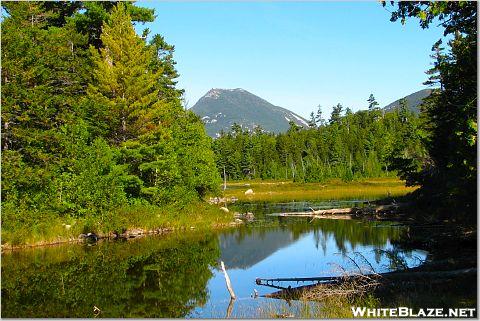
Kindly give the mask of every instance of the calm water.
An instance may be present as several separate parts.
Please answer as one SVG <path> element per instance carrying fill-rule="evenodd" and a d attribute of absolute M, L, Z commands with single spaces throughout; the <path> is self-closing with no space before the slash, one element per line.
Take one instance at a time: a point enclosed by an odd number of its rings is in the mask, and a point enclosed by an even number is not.
<path fill-rule="evenodd" d="M 406 228 L 383 222 L 364 222 L 352 220 L 330 220 L 290 219 L 264 216 L 268 213 L 307 209 L 310 205 L 316 208 L 332 206 L 332 203 L 310 203 L 301 202 L 277 204 L 235 204 L 237 210 L 254 212 L 257 220 L 243 227 L 217 232 L 200 232 L 174 233 L 161 237 L 148 237 L 131 241 L 103 242 L 93 246 L 78 244 L 20 251 L 2 254 L 2 317 L 94 317 L 93 306 L 102 310 L 98 317 L 225 317 L 230 300 L 223 274 L 218 269 L 219 261 L 224 261 L 238 299 L 234 303 L 231 317 L 253 317 L 262 315 L 259 311 L 268 306 L 283 304 L 280 300 L 252 297 L 255 288 L 260 295 L 277 291 L 271 288 L 255 285 L 255 278 L 308 277 L 338 275 L 342 269 L 351 270 L 357 269 L 345 255 L 353 257 L 364 271 L 371 269 L 365 258 L 378 273 L 396 268 L 389 258 L 393 252 L 409 266 L 419 265 L 427 253 L 420 251 L 403 252 L 393 246 L 392 241 L 401 238 Z M 344 206 L 338 202 L 335 206 Z"/>

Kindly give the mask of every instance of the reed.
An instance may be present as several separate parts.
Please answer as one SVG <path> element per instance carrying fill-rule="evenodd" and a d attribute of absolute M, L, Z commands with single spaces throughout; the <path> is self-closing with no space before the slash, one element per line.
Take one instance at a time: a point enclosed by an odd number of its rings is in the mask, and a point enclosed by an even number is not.
<path fill-rule="evenodd" d="M 396 178 L 379 178 L 375 179 L 368 179 L 351 182 L 344 182 L 340 180 L 332 180 L 325 183 L 298 183 L 290 181 L 240 181 L 227 183 L 227 188 L 224 192 L 224 196 L 229 197 L 235 197 L 242 201 L 249 201 L 254 202 L 258 201 L 273 202 L 307 200 L 327 200 L 360 199 L 371 200 L 389 197 L 399 197 L 414 191 L 418 187 L 406 187 L 405 182 Z M 248 189 L 252 189 L 254 193 L 249 195 L 244 194 Z"/>
<path fill-rule="evenodd" d="M 198 201 L 184 206 L 172 206 L 159 207 L 142 204 L 134 205 L 104 213 L 99 217 L 82 217 L 78 218 L 66 217 L 59 217 L 54 213 L 26 213 L 25 219 L 17 224 L 2 225 L 2 244 L 6 249 L 10 246 L 43 245 L 66 242 L 77 239 L 79 234 L 91 232 L 105 234 L 111 232 L 137 228 L 148 230 L 162 228 L 185 229 L 212 229 L 218 226 L 224 225 L 232 221 L 232 215 L 221 211 L 218 206 L 211 205 L 205 202 Z"/>

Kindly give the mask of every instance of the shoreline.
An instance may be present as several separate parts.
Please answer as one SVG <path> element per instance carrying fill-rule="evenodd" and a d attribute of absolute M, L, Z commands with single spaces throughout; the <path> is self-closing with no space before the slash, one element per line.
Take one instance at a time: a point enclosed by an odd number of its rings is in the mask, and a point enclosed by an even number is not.
<path fill-rule="evenodd" d="M 153 235 L 165 235 L 177 231 L 194 230 L 198 229 L 194 225 L 189 228 L 185 227 L 172 227 L 148 229 L 136 228 L 127 229 L 124 233 L 117 235 L 111 232 L 106 234 L 101 233 L 95 234 L 97 238 L 97 242 L 110 241 L 121 239 L 130 240 Z M 7 243 L 1 245 L 1 254 L 7 251 L 11 252 L 29 249 L 49 247 L 71 244 L 75 244 L 88 243 L 85 238 L 80 237 L 48 242 L 40 242 L 18 245 L 11 245 Z M 240 226 L 244 224 L 244 221 L 236 219 L 228 223 L 216 223 L 209 227 L 209 229 L 213 230 Z"/>

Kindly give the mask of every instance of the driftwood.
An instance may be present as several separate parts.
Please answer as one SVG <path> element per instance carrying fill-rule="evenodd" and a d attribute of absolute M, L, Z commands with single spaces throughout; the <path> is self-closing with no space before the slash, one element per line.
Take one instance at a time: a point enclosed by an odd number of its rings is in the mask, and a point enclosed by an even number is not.
<path fill-rule="evenodd" d="M 328 277 L 317 277 L 295 278 L 281 278 L 267 279 L 257 278 L 255 281 L 257 285 L 264 285 L 269 286 L 275 282 L 318 282 L 333 281 L 339 278 L 334 276 L 330 276 Z"/>
<path fill-rule="evenodd" d="M 373 215 L 381 213 L 392 212 L 398 211 L 398 209 L 407 205 L 408 204 L 398 203 L 397 204 L 381 205 L 374 207 L 367 207 L 337 208 L 321 210 L 315 210 L 311 207 L 309 212 L 300 212 L 278 213 L 266 214 L 270 216 L 287 217 L 307 217 L 318 218 L 341 219 L 350 219 L 354 216 L 369 215 Z"/>
<path fill-rule="evenodd" d="M 232 313 L 235 299 L 233 298 L 231 298 L 229 304 L 227 308 L 226 315 L 225 319 L 230 318 L 231 314 Z"/>
<path fill-rule="evenodd" d="M 334 277 L 291 278 L 264 279 L 256 278 L 256 284 L 279 289 L 281 290 L 264 296 L 264 297 L 277 298 L 297 298 L 310 291 L 316 292 L 315 297 L 323 297 L 331 295 L 348 295 L 362 293 L 369 289 L 375 288 L 379 286 L 386 286 L 394 284 L 397 282 L 404 282 L 408 283 L 422 281 L 426 281 L 430 284 L 436 282 L 443 282 L 447 279 L 463 276 L 475 275 L 477 272 L 477 268 L 467 268 L 463 269 L 444 271 L 419 271 L 411 270 L 390 272 L 379 274 L 357 274 Z M 296 282 L 314 282 L 314 284 L 305 285 L 297 287 L 283 287 L 272 284 L 275 282 Z"/>
<path fill-rule="evenodd" d="M 256 278 L 256 284 L 259 285 L 269 286 L 276 282 L 313 282 L 332 283 L 368 276 L 377 276 L 381 278 L 390 280 L 399 279 L 397 280 L 416 278 L 446 278 L 455 277 L 461 275 L 471 274 L 477 272 L 477 268 L 468 268 L 464 269 L 444 271 L 424 271 L 406 270 L 382 273 L 362 274 L 356 274 L 337 276 L 314 277 L 294 278 L 272 278 L 274 279 Z"/>
<path fill-rule="evenodd" d="M 225 266 L 223 261 L 221 261 L 221 267 L 224 274 L 227 288 L 230 294 L 232 300 L 235 300 L 236 298 L 235 294 L 232 287 L 230 279 L 226 271 Z"/>

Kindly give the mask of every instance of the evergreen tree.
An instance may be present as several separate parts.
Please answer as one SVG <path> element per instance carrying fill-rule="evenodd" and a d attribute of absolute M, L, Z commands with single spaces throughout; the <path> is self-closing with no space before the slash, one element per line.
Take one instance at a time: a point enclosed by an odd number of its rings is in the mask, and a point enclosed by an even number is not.
<path fill-rule="evenodd" d="M 102 28 L 105 22 L 111 20 L 110 12 L 115 9 L 117 2 L 115 1 L 81 1 L 77 2 L 74 2 L 78 7 L 72 18 L 78 32 L 87 36 L 89 45 L 93 45 L 95 48 L 99 48 L 103 46 L 102 39 L 101 41 Z M 142 23 L 147 22 L 152 22 L 154 19 L 154 10 L 135 6 L 134 2 L 122 2 L 125 10 L 127 12 L 133 22 L 138 22 Z M 67 2 L 45 2 L 46 5 L 50 6 L 63 7 L 69 3 Z"/>
<path fill-rule="evenodd" d="M 407 98 L 403 98 L 399 100 L 399 106 L 398 110 L 400 119 L 402 123 L 404 123 L 408 121 L 408 110 L 408 101 L 405 99 Z"/>
<path fill-rule="evenodd" d="M 444 28 L 444 36 L 451 35 L 452 39 L 448 43 L 448 53 L 441 46 L 441 41 L 437 41 L 433 46 L 434 67 L 428 71 L 430 77 L 426 84 L 439 84 L 441 89 L 434 89 L 433 93 L 425 100 L 422 108 L 424 120 L 424 129 L 427 133 L 425 143 L 429 157 L 424 163 L 422 170 L 411 174 L 410 178 L 421 184 L 424 198 L 435 198 L 434 203 L 464 209 L 473 221 L 476 210 L 477 145 L 477 6 L 475 2 L 399 2 L 391 17 L 391 21 L 400 20 L 403 24 L 408 17 L 418 17 L 421 28 L 427 28 L 436 18 Z"/>
<path fill-rule="evenodd" d="M 315 116 L 314 112 L 311 112 L 309 121 L 308 122 L 308 126 L 311 128 L 316 128 L 317 126 L 315 118 Z"/>
<path fill-rule="evenodd" d="M 322 110 L 321 109 L 321 105 L 318 105 L 317 113 L 316 114 L 315 119 L 317 126 L 318 127 L 319 127 L 323 126 L 325 122 L 323 118 Z"/>
<path fill-rule="evenodd" d="M 91 46 L 92 59 L 95 66 L 94 73 L 95 82 L 88 87 L 89 100 L 96 102 L 97 113 L 95 117 L 104 128 L 102 128 L 106 137 L 117 145 L 128 140 L 158 129 L 160 125 L 160 119 L 165 107 L 159 99 L 159 90 L 156 85 L 161 77 L 161 69 L 152 70 L 149 65 L 154 59 L 153 48 L 147 47 L 144 41 L 136 33 L 131 23 L 131 19 L 124 5 L 120 3 L 112 12 L 109 22 L 104 23 L 101 39 L 103 46 L 99 51 Z"/>
<path fill-rule="evenodd" d="M 151 67 L 154 72 L 159 72 L 161 76 L 159 82 L 160 98 L 165 101 L 174 101 L 180 99 L 184 93 L 184 91 L 176 88 L 177 81 L 176 79 L 180 76 L 175 68 L 176 63 L 173 59 L 173 55 L 175 48 L 173 45 L 168 44 L 162 36 L 157 34 L 153 36 L 152 40 L 150 41 L 150 45 L 154 51 L 155 55 L 155 59 L 154 59 Z"/>
<path fill-rule="evenodd" d="M 369 98 L 367 99 L 368 105 L 368 109 L 371 111 L 377 110 L 379 109 L 378 106 L 379 105 L 375 98 L 373 94 L 370 94 Z"/>
<path fill-rule="evenodd" d="M 341 117 L 341 115 L 343 111 L 343 107 L 340 103 L 333 107 L 331 115 L 329 122 L 331 124 L 340 123 Z"/>

